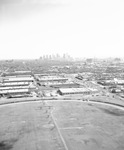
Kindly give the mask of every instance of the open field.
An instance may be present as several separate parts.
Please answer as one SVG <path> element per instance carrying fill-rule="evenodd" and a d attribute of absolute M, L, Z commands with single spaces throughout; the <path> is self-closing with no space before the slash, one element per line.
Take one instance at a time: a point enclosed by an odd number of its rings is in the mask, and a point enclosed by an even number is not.
<path fill-rule="evenodd" d="M 124 138 L 124 134 L 123 136 L 124 130 L 124 111 L 108 106 L 101 105 L 97 104 L 74 102 L 52 102 L 52 101 L 48 103 L 53 106 L 55 108 L 53 111 L 53 115 L 57 123 L 63 137 L 69 150 L 83 150 L 81 149 L 88 150 L 104 150 L 102 149 L 109 150 L 123 150 L 124 148 L 124 142 L 123 144 Z"/>
<path fill-rule="evenodd" d="M 46 106 L 43 105 L 45 104 L 40 102 L 38 103 L 31 103 L 25 104 L 27 103 L 2 106 L 0 108 L 0 150 L 11 150 L 9 149 L 16 150 L 61 150 L 65 150 L 64 146 L 61 140 L 57 130 L 52 119 L 50 115 L 50 110 L 51 109 Z"/>
<path fill-rule="evenodd" d="M 123 136 L 124 130 L 124 112 L 122 109 L 118 109 L 113 107 L 99 104 L 95 104 L 83 102 L 69 101 L 48 101 L 46 102 L 34 102 L 26 103 L 12 104 L 0 106 L 0 150 L 44 150 L 95 150 L 123 150 L 124 148 L 124 134 Z"/>

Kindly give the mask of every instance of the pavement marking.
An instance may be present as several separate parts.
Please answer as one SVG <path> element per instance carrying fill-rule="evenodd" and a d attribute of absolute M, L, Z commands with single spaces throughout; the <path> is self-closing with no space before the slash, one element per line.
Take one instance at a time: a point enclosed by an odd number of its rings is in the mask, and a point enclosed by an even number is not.
<path fill-rule="evenodd" d="M 75 129 L 81 129 L 85 127 L 67 127 L 65 128 L 59 128 L 59 129 L 63 130 L 67 130 L 70 129 L 68 130 Z"/>
<path fill-rule="evenodd" d="M 58 126 L 57 122 L 56 122 L 54 117 L 53 114 L 54 108 L 52 112 L 51 111 L 51 116 L 57 129 L 61 139 L 63 143 L 66 150 L 69 150 L 66 143 L 64 139 Z"/>

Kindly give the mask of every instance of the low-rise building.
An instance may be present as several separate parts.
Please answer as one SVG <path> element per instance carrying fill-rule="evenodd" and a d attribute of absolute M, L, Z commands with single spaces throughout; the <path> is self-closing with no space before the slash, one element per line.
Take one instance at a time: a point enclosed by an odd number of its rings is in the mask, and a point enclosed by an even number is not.
<path fill-rule="evenodd" d="M 90 90 L 89 90 L 85 88 L 60 88 L 57 92 L 61 95 L 75 94 L 90 94 Z"/>
<path fill-rule="evenodd" d="M 97 89 L 89 88 L 61 88 L 56 92 L 59 93 L 61 95 L 75 94 L 91 94 L 98 93 L 98 90 Z"/>
<path fill-rule="evenodd" d="M 34 78 L 32 77 L 17 77 L 13 78 L 15 77 L 11 78 L 6 78 L 8 77 L 2 79 L 4 80 L 1 82 L 5 83 L 18 82 L 33 82 L 34 80 Z"/>
<path fill-rule="evenodd" d="M 29 94 L 30 93 L 29 89 L 11 89 L 9 90 L 2 90 L 0 91 L 0 95 L 4 95 L 13 94 L 23 94 L 21 93 Z"/>
<path fill-rule="evenodd" d="M 50 87 L 57 88 L 79 88 L 81 86 L 79 84 L 75 83 L 62 83 L 58 84 L 60 83 L 56 84 L 58 83 L 50 85 Z"/>
<path fill-rule="evenodd" d="M 43 77 L 39 78 L 41 77 L 37 78 L 39 80 L 37 81 L 44 82 L 56 82 L 54 81 L 61 82 L 65 82 L 69 79 L 67 78 L 56 76 L 45 76 Z"/>
<path fill-rule="evenodd" d="M 30 87 L 28 86 L 16 86 L 12 87 L 0 87 L 0 91 L 8 90 L 21 89 L 28 89 Z"/>
<path fill-rule="evenodd" d="M 4 82 L 0 83 L 0 87 L 8 87 L 21 86 L 27 86 L 31 83 L 29 82 L 17 82 L 3 83 Z"/>
<path fill-rule="evenodd" d="M 30 71 L 16 71 L 12 72 L 5 72 L 1 75 L 5 77 L 6 76 L 12 76 L 25 75 L 32 75 L 32 72 Z"/>

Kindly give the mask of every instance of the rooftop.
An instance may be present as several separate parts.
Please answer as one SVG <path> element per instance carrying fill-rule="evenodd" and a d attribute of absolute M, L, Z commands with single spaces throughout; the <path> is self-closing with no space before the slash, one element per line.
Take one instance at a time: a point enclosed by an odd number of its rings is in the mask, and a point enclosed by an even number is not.
<path fill-rule="evenodd" d="M 63 88 L 58 89 L 63 93 L 70 93 L 83 92 L 89 92 L 90 90 L 86 88 L 65 88 L 67 89 Z"/>
<path fill-rule="evenodd" d="M 0 91 L 0 94 L 4 94 L 17 93 L 26 93 L 30 91 L 27 89 L 14 89 L 12 90 L 8 90 Z"/>
<path fill-rule="evenodd" d="M 21 81 L 33 81 L 35 79 L 32 77 L 14 77 L 16 78 L 12 77 L 14 78 L 5 78 L 4 77 L 3 82 L 8 82 Z"/>
<path fill-rule="evenodd" d="M 15 83 L 11 82 L 13 83 L 0 83 L 0 87 L 7 86 L 12 86 L 15 85 L 13 86 L 17 85 L 15 86 L 20 85 L 28 85 L 30 83 L 28 82 L 13 82 Z"/>

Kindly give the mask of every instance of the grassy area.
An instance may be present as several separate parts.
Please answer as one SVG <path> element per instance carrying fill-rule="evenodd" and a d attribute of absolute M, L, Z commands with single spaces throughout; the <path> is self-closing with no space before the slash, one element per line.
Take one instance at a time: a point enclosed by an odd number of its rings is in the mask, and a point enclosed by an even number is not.
<path fill-rule="evenodd" d="M 40 102 L 23 103 L 6 105 L 0 106 L 0 150 L 26 150 L 24 149 L 31 150 L 75 150 L 83 150 L 81 149 L 88 150 L 123 150 L 124 148 L 124 110 L 120 109 L 110 106 L 92 103 L 88 103 L 79 101 L 49 101 L 45 102 L 39 101 Z"/>
<path fill-rule="evenodd" d="M 69 149 L 70 150 L 83 150 L 81 149 L 88 150 L 104 150 L 102 149 L 111 150 L 120 150 L 124 149 L 124 142 L 123 144 L 124 138 L 124 134 L 123 136 L 124 128 L 124 111 L 113 107 L 96 104 L 75 102 L 50 102 L 50 104 L 56 109 L 52 112 L 57 121 L 59 127 L 64 138 Z"/>
<path fill-rule="evenodd" d="M 0 150 L 11 150 L 9 149 L 16 150 L 55 150 L 59 149 L 64 150 L 64 146 L 59 136 L 58 132 L 50 115 L 50 108 L 44 105 L 46 104 L 40 102 L 38 103 L 18 104 L 3 106 L 1 106 L 0 111 Z"/>

